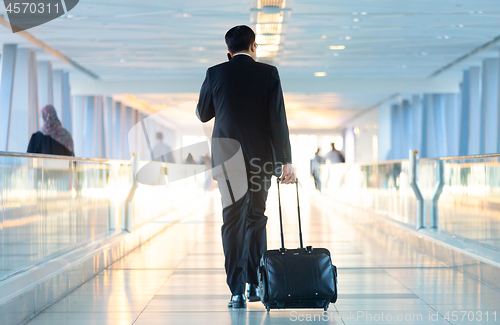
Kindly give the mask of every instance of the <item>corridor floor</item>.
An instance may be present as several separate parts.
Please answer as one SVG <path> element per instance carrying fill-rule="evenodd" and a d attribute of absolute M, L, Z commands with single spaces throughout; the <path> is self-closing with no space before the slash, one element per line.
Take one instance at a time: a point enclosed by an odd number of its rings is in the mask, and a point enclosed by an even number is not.
<path fill-rule="evenodd" d="M 334 263 L 339 269 L 339 301 L 325 313 L 321 310 L 273 310 L 268 314 L 260 302 L 249 303 L 245 310 L 233 310 L 226 308 L 230 293 L 225 283 L 224 260 L 220 236 L 221 216 L 219 199 L 215 193 L 211 204 L 195 215 L 188 216 L 118 262 L 32 320 L 29 325 L 71 325 L 106 324 L 125 325 L 186 324 L 241 325 L 305 323 L 327 324 L 500 324 L 500 292 L 464 275 L 427 255 L 419 253 L 395 241 L 387 240 L 383 241 L 364 235 L 345 220 L 320 204 L 323 199 L 317 194 L 303 191 L 301 199 L 304 239 L 305 244 L 330 249 Z M 293 187 L 282 190 L 284 210 L 286 247 L 295 248 L 298 242 L 296 209 Z M 276 199 L 277 193 L 272 189 L 268 202 L 268 248 L 279 248 L 279 226 Z"/>

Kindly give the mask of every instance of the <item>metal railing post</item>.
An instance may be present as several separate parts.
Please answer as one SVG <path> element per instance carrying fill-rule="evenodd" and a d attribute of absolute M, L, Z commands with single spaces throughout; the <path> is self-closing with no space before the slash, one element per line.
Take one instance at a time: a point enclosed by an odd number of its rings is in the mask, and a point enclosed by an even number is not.
<path fill-rule="evenodd" d="M 437 181 L 436 185 L 431 201 L 431 228 L 439 229 L 439 215 L 438 202 L 443 190 L 445 184 L 444 179 L 444 166 L 443 161 L 439 160 L 437 163 L 437 170 L 436 168 L 437 176 Z"/>
<path fill-rule="evenodd" d="M 409 155 L 409 160 L 410 184 L 412 188 L 417 200 L 416 219 L 416 228 L 417 230 L 425 228 L 426 224 L 424 208 L 424 201 L 422 193 L 418 185 L 417 181 L 418 169 L 418 165 L 417 152 L 410 150 Z"/>
<path fill-rule="evenodd" d="M 122 229 L 128 232 L 131 232 L 132 225 L 131 206 L 131 202 L 133 198 L 138 185 L 137 181 L 135 176 L 137 171 L 138 160 L 137 155 L 133 152 L 131 160 L 130 175 L 130 179 L 131 183 L 129 189 L 128 194 L 124 202 L 123 208 L 123 212 Z"/>

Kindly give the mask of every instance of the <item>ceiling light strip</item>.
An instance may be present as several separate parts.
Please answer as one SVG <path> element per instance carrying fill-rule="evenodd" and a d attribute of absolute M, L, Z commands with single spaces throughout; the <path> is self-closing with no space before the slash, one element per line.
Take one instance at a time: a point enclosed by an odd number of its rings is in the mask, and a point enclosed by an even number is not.
<path fill-rule="evenodd" d="M 258 0 L 258 4 L 256 8 L 261 9 L 265 7 L 270 7 L 285 8 L 286 6 L 286 0 Z"/>
<path fill-rule="evenodd" d="M 282 24 L 286 24 L 287 17 L 290 15 L 290 9 L 286 8 L 287 4 L 287 0 L 254 0 L 251 12 L 251 20 L 255 23 L 256 41 L 259 46 L 257 50 L 257 57 L 265 61 L 272 61 L 278 54 L 281 48 L 284 39 L 283 34 L 284 29 Z"/>

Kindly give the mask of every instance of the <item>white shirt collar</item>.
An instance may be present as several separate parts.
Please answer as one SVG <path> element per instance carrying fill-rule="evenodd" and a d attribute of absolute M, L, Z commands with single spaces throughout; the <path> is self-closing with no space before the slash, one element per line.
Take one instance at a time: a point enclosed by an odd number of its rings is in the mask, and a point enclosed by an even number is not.
<path fill-rule="evenodd" d="M 233 57 L 239 55 L 246 55 L 250 57 L 251 57 L 251 55 L 247 53 L 238 53 L 234 55 L 233 56 Z"/>

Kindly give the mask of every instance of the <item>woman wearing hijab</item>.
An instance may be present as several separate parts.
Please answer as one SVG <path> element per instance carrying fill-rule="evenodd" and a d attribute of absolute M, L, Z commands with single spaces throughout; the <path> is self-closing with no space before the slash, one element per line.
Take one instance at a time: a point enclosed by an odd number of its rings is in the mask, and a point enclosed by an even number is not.
<path fill-rule="evenodd" d="M 46 154 L 70 156 L 74 156 L 73 140 L 69 132 L 63 128 L 57 116 L 57 113 L 52 105 L 46 105 L 41 111 L 44 124 L 40 130 L 32 135 L 27 152 L 32 153 Z"/>

